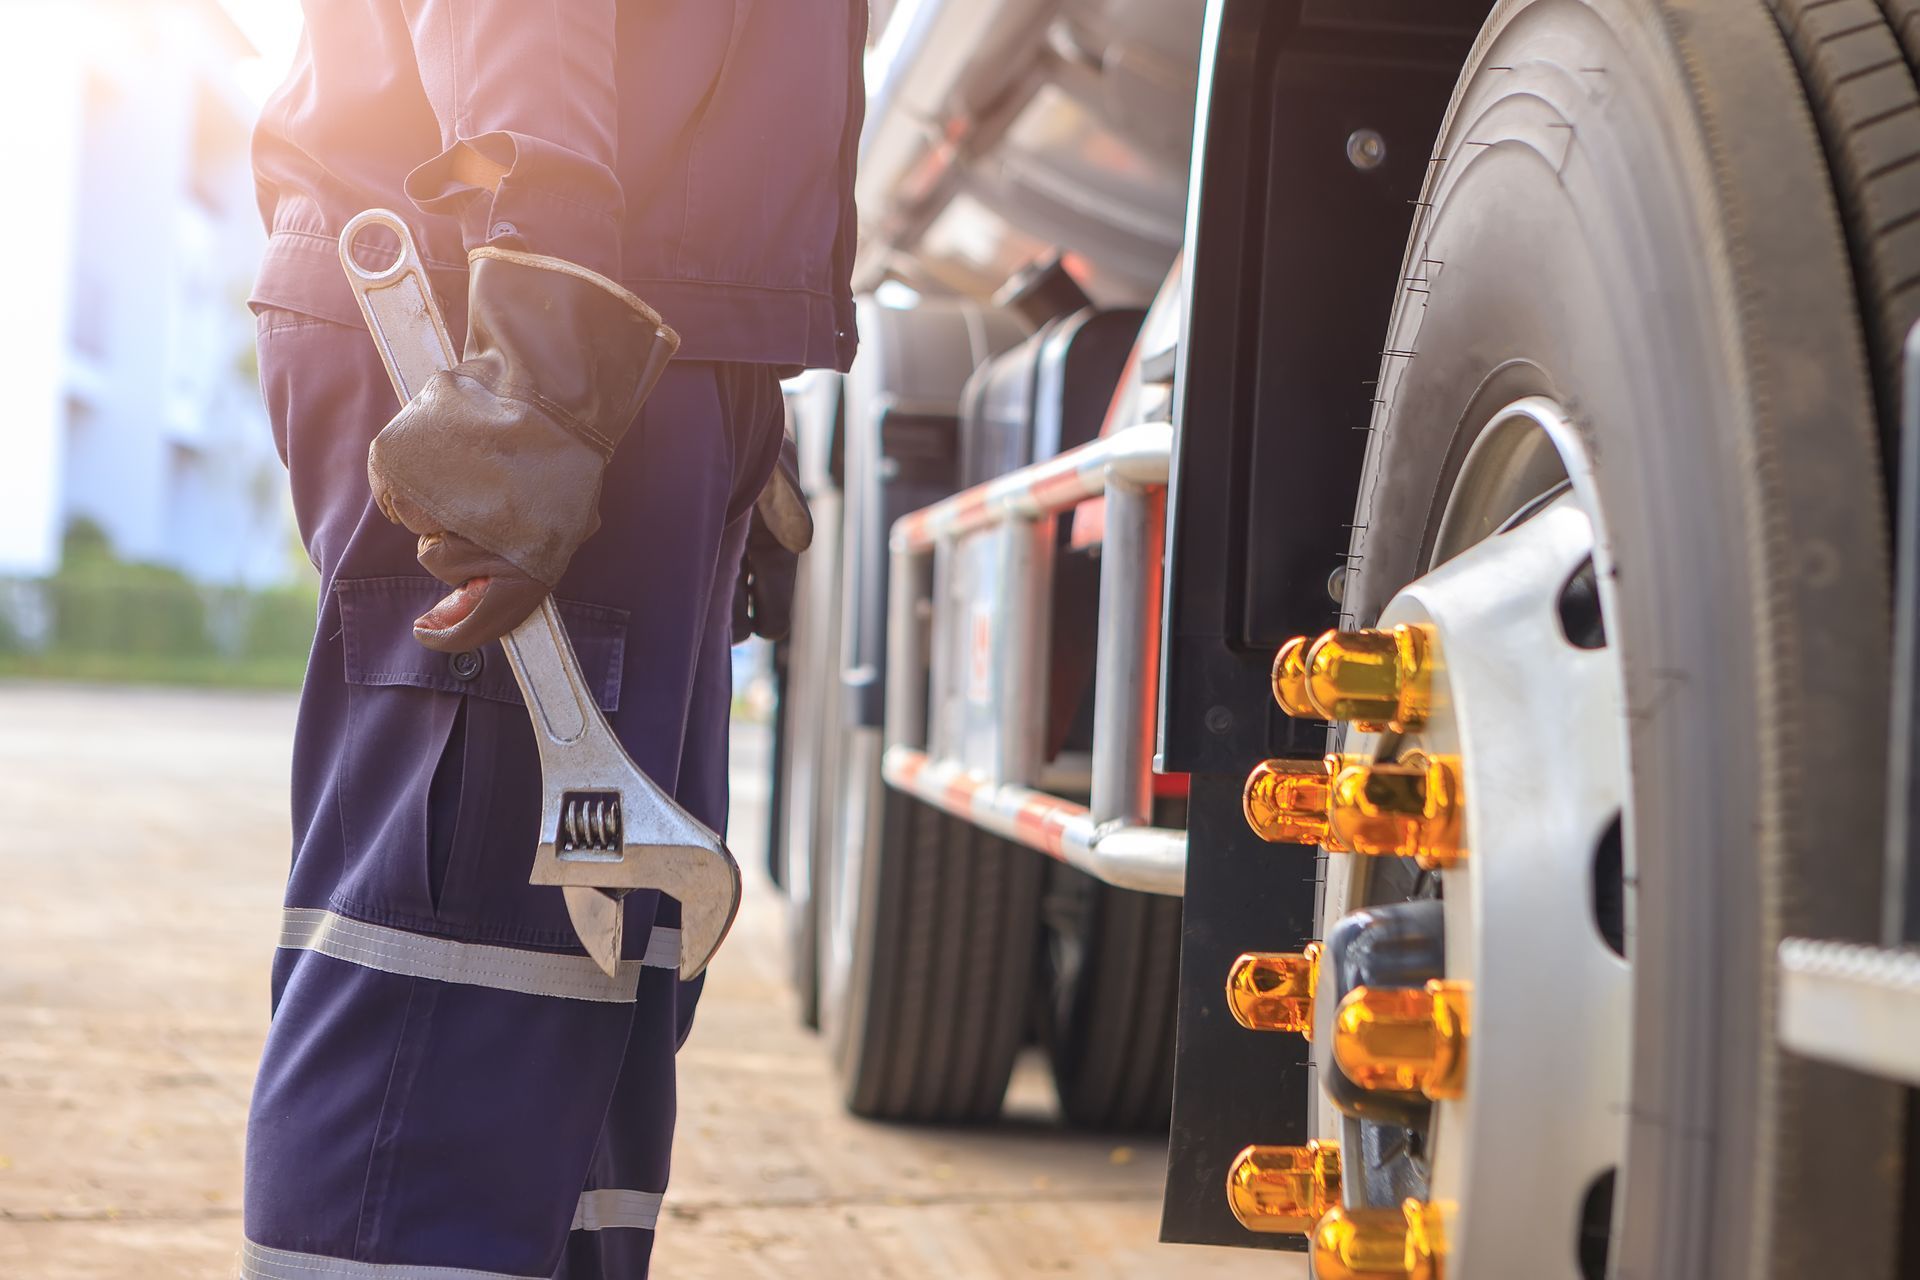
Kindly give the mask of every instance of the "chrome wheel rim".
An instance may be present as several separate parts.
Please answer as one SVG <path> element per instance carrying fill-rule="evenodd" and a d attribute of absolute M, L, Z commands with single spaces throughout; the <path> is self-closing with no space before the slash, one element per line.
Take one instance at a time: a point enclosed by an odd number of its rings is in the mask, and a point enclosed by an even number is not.
<path fill-rule="evenodd" d="M 1601 635 L 1613 609 L 1613 561 L 1583 436 L 1559 404 L 1531 396 L 1500 409 L 1469 451 L 1444 509 L 1428 571 L 1390 599 L 1377 624 L 1426 626 L 1435 640 L 1431 711 L 1418 730 L 1402 734 L 1347 732 L 1345 752 L 1390 761 L 1412 749 L 1459 760 L 1466 858 L 1436 875 L 1446 923 L 1444 979 L 1471 984 L 1472 1020 L 1463 1097 L 1434 1102 L 1425 1138 L 1426 1199 L 1444 1224 L 1450 1274 L 1581 1279 L 1596 1265 L 1578 1237 L 1609 1227 L 1625 1150 L 1630 1061 L 1633 850 L 1624 675 L 1618 650 Z M 1327 926 L 1349 909 L 1382 901 L 1379 860 L 1333 852 L 1328 870 Z M 1339 1123 L 1350 1146 L 1379 1150 L 1383 1139 L 1322 1103 L 1320 1133 Z M 1330 1009 L 1315 1040 L 1320 1071 L 1330 1072 Z M 1349 1208 L 1368 1207 L 1368 1181 L 1357 1176 L 1346 1183 Z M 1617 917 L 1602 899 L 1610 877 L 1619 887 Z M 1589 587 L 1599 614 L 1590 619 L 1584 606 Z"/>

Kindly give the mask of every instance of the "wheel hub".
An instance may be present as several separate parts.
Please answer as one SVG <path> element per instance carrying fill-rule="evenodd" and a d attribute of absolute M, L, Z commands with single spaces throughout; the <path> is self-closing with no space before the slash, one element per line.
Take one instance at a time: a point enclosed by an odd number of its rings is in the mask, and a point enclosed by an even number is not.
<path fill-rule="evenodd" d="M 1582 1232 L 1607 1231 L 1607 1200 L 1623 1159 L 1629 1096 L 1631 861 L 1624 681 L 1618 652 L 1605 642 L 1612 565 L 1581 437 L 1557 404 L 1533 397 L 1501 409 L 1468 454 L 1440 524 L 1430 569 L 1391 599 L 1373 628 L 1291 643 L 1276 659 L 1276 694 L 1289 711 L 1346 723 L 1341 752 L 1321 765 L 1269 761 L 1249 780 L 1248 819 L 1273 839 L 1316 829 L 1273 798 L 1305 804 L 1326 796 L 1327 917 L 1332 976 L 1318 987 L 1313 1054 L 1324 1083 L 1319 1132 L 1339 1131 L 1349 1155 L 1339 1230 L 1316 1232 L 1357 1256 L 1399 1248 L 1366 1233 L 1427 1223 L 1452 1275 L 1577 1277 L 1596 1274 L 1582 1257 Z M 1436 899 L 1445 924 L 1436 975 L 1357 976 L 1339 962 L 1342 933 L 1408 899 Z M 1354 1106 L 1356 1092 L 1427 1106 L 1424 1124 L 1393 1124 L 1396 1106 Z M 1374 1158 L 1412 1162 L 1397 1173 L 1355 1167 Z M 1376 1272 L 1408 1276 L 1417 1260 L 1408 1244 L 1401 1269 Z"/>

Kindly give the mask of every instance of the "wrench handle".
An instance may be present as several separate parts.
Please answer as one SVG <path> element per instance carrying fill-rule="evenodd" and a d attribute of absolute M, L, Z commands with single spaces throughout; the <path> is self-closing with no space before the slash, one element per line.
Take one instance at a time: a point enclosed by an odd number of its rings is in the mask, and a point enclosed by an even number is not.
<path fill-rule="evenodd" d="M 409 402 L 431 376 L 455 365 L 454 346 L 431 290 L 425 267 L 405 221 L 391 211 L 373 208 L 356 216 L 343 227 L 339 242 L 342 265 L 400 402 Z M 538 732 L 552 745 L 563 746 L 579 741 L 601 719 L 551 596 L 502 640 L 509 662 Z M 398 239 L 399 251 L 393 262 L 378 270 L 363 267 L 351 250 L 359 237 L 376 227 Z"/>
<path fill-rule="evenodd" d="M 451 369 L 456 362 L 455 348 L 432 293 L 425 267 L 407 225 L 396 213 L 383 209 L 370 209 L 352 218 L 341 231 L 338 256 L 402 405 L 413 399 L 433 373 Z M 363 267 L 352 253 L 353 246 L 365 231 L 375 228 L 384 230 L 399 240 L 399 254 L 390 265 L 377 271 Z"/>
<path fill-rule="evenodd" d="M 583 738 L 601 716 L 550 594 L 531 615 L 501 639 L 510 665 L 536 729 L 554 746 L 568 746 Z"/>

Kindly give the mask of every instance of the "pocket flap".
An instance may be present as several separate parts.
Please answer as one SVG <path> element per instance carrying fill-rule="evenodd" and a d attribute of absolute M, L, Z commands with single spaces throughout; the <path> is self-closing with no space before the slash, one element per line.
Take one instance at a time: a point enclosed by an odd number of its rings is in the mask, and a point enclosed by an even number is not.
<path fill-rule="evenodd" d="M 520 704 L 522 700 L 502 647 L 495 641 L 475 650 L 449 654 L 427 649 L 413 638 L 412 623 L 450 590 L 429 577 L 404 576 L 337 580 L 333 586 L 339 605 L 346 682 L 364 686 L 411 686 Z M 618 709 L 628 613 L 605 606 L 558 600 L 558 607 L 590 690 L 604 712 Z"/>

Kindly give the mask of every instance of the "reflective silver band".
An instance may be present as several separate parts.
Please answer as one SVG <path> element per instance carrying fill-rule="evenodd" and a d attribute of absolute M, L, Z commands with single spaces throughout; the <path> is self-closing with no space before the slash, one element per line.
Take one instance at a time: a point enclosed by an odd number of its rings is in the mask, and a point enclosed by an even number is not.
<path fill-rule="evenodd" d="M 240 1280 L 545 1280 L 541 1277 L 451 1267 L 370 1263 L 270 1248 L 243 1241 L 238 1272 Z"/>
<path fill-rule="evenodd" d="M 677 928 L 662 926 L 654 926 L 650 934 L 648 944 L 641 963 L 645 967 L 678 970 L 681 958 L 681 931 Z"/>
<path fill-rule="evenodd" d="M 622 961 L 617 975 L 608 976 L 587 956 L 531 951 L 485 944 L 466 943 L 363 922 L 325 910 L 289 908 L 284 913 L 279 947 L 312 951 L 335 959 L 394 974 L 551 997 L 615 1003 L 635 1001 L 643 967 L 678 968 L 681 937 L 676 929 L 654 927 L 644 959 Z"/>
<path fill-rule="evenodd" d="M 594 1231 L 611 1228 L 655 1229 L 663 1198 L 661 1193 L 614 1189 L 601 1189 L 584 1192 L 581 1196 L 572 1225 L 573 1230 Z"/>

